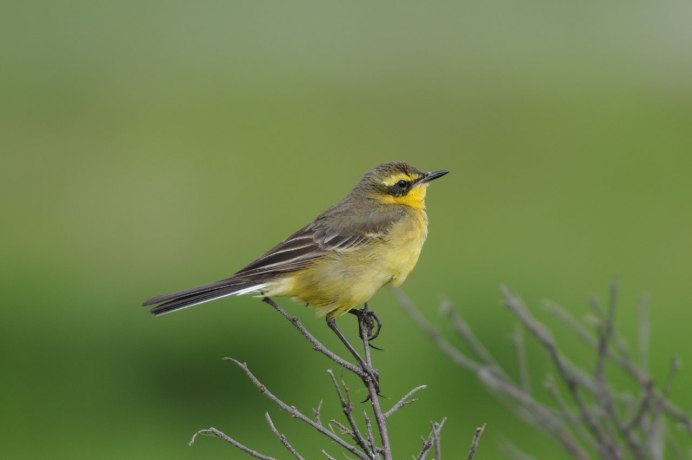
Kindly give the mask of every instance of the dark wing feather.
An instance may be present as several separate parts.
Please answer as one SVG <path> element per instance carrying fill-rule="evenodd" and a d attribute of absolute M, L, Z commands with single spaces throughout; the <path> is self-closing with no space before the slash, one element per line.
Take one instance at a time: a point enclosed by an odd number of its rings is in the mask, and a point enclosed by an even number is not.
<path fill-rule="evenodd" d="M 401 212 L 406 212 L 402 209 L 387 206 L 385 212 L 371 212 L 365 215 L 353 211 L 350 207 L 337 205 L 316 218 L 314 222 L 295 233 L 234 275 L 233 279 L 244 279 L 268 276 L 295 271 L 307 267 L 316 259 L 331 251 L 343 252 L 357 249 L 384 237 Z"/>
<path fill-rule="evenodd" d="M 320 231 L 319 227 L 312 224 L 302 229 L 247 266 L 242 269 L 234 275 L 234 279 L 244 279 L 262 276 L 268 276 L 295 271 L 307 267 L 316 259 L 331 251 L 346 251 L 355 249 L 364 245 L 376 237 L 375 235 L 343 235 L 336 233 L 327 233 Z"/>
<path fill-rule="evenodd" d="M 312 223 L 293 234 L 270 250 L 265 254 L 246 266 L 235 274 L 233 278 L 249 278 L 259 276 L 264 276 L 294 271 L 306 267 L 316 258 L 323 254 L 315 243 Z"/>

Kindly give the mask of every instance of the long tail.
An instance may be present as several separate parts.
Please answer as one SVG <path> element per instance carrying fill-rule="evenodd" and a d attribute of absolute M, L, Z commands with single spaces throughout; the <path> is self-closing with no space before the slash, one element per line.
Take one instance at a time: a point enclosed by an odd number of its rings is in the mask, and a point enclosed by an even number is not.
<path fill-rule="evenodd" d="M 156 305 L 149 311 L 156 316 L 162 315 L 227 296 L 234 295 L 241 295 L 256 292 L 260 292 L 266 285 L 257 283 L 257 281 L 255 281 L 231 278 L 204 285 L 154 297 L 144 302 L 142 306 L 147 306 Z"/>

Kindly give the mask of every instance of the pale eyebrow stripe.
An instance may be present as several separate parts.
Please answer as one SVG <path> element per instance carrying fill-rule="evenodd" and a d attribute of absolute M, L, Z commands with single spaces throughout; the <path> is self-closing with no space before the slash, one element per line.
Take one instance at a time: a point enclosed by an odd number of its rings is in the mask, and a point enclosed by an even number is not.
<path fill-rule="evenodd" d="M 403 179 L 413 181 L 417 179 L 419 175 L 415 174 L 412 176 L 405 173 L 400 173 L 395 175 L 387 177 L 382 183 L 386 186 L 390 186 Z"/>

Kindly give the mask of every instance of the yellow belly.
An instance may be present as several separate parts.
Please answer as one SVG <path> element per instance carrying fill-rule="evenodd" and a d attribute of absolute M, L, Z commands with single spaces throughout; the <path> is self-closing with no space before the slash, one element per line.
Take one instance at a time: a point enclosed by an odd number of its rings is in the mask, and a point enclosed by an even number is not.
<path fill-rule="evenodd" d="M 279 295 L 292 297 L 296 300 L 316 307 L 322 315 L 338 316 L 368 301 L 382 287 L 390 283 L 396 286 L 401 285 L 417 262 L 427 234 L 427 217 L 423 210 L 418 210 L 395 224 L 384 238 L 374 243 L 355 250 L 341 252 L 337 251 L 324 256 L 307 269 L 295 273 L 268 287 L 267 295 Z"/>

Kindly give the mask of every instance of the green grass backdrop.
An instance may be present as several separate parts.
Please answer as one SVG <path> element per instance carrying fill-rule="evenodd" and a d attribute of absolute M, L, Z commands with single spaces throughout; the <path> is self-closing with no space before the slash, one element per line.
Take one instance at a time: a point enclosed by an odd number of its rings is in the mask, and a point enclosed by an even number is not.
<path fill-rule="evenodd" d="M 606 293 L 610 277 L 618 275 L 622 295 L 617 324 L 630 340 L 636 337 L 636 305 L 643 292 L 652 295 L 652 373 L 663 379 L 672 355 L 692 363 L 689 328 L 692 317 L 692 59 L 691 9 L 688 1 L 637 2 L 498 2 L 163 2 L 5 2 L 0 17 L 0 188 L 3 198 L 1 277 L 3 294 L 0 453 L 4 458 L 66 458 L 141 459 L 243 458 L 231 447 L 207 438 L 190 448 L 186 445 L 193 431 L 212 425 L 265 452 L 283 456 L 262 415 L 268 409 L 283 432 L 311 458 L 318 458 L 317 435 L 277 412 L 223 356 L 244 360 L 280 396 L 306 410 L 323 398 L 332 414 L 338 410 L 325 370 L 330 363 L 312 351 L 278 315 L 254 298 L 227 299 L 155 320 L 138 305 L 149 296 L 227 277 L 347 193 L 363 172 L 382 161 L 405 160 L 425 170 L 449 169 L 452 173 L 431 186 L 428 202 L 431 232 L 419 264 L 403 288 L 434 321 L 440 295 L 450 296 L 498 359 L 512 368 L 511 318 L 500 302 L 498 286 L 506 282 L 533 306 L 546 297 L 565 304 L 576 316 L 585 313 L 588 292 Z M 442 445 L 447 455 L 467 450 L 475 426 L 488 422 L 477 459 L 501 458 L 504 439 L 541 458 L 564 458 L 559 447 L 513 417 L 483 389 L 475 377 L 453 367 L 418 331 L 385 289 L 371 303 L 385 323 L 376 360 L 382 371 L 383 392 L 393 400 L 415 385 L 430 385 L 419 402 L 392 419 L 391 431 L 397 459 L 415 452 L 431 421 L 447 416 Z M 673 399 L 688 409 L 692 404 L 692 373 L 685 366 L 673 387 Z M 322 340 L 338 347 L 320 318 L 283 300 Z M 535 346 L 530 355 L 537 388 L 545 374 L 545 355 Z M 577 359 L 589 364 L 589 353 L 560 336 Z M 356 328 L 349 317 L 343 327 Z"/>

